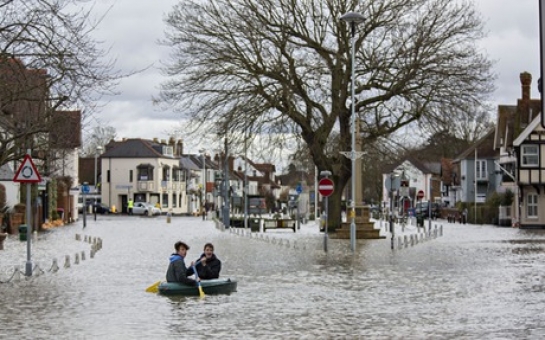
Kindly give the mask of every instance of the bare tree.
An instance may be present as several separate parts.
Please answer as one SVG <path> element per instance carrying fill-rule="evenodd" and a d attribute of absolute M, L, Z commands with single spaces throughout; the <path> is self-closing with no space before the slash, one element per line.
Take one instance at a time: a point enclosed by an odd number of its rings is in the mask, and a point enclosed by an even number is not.
<path fill-rule="evenodd" d="M 110 126 L 95 126 L 88 137 L 84 142 L 80 152 L 80 156 L 87 157 L 94 156 L 98 147 L 104 148 L 110 141 L 115 140 L 117 134 L 115 128 Z"/>
<path fill-rule="evenodd" d="M 88 6 L 89 2 L 82 0 L 0 0 L 0 164 L 19 159 L 28 147 L 34 150 L 46 149 L 50 146 L 47 138 L 39 138 L 45 134 L 49 133 L 58 120 L 53 117 L 54 112 L 70 111 L 78 107 L 86 107 L 86 113 L 92 112 L 93 103 L 101 96 L 111 92 L 120 75 L 113 73 L 113 62 L 104 60 L 107 51 L 100 49 L 100 43 L 92 39 L 90 35 L 98 22 L 92 22 Z M 71 133 L 80 135 L 81 129 Z"/>
<path fill-rule="evenodd" d="M 357 27 L 355 35 L 355 52 L 356 111 L 359 118 L 363 145 L 367 145 L 425 117 L 434 117 L 450 108 L 480 104 L 491 90 L 491 63 L 476 48 L 475 43 L 482 35 L 482 23 L 471 3 L 446 0 L 271 0 L 185 0 L 176 5 L 166 19 L 168 27 L 164 43 L 172 48 L 172 58 L 165 71 L 171 78 L 163 84 L 158 100 L 173 107 L 192 121 L 195 127 L 214 128 L 218 134 L 237 134 L 251 127 L 253 133 L 268 139 L 266 145 L 272 148 L 280 148 L 288 136 L 297 136 L 305 143 L 318 171 L 331 170 L 336 187 L 330 202 L 330 217 L 333 227 L 339 226 L 341 194 L 351 176 L 351 161 L 338 153 L 351 150 L 351 95 L 351 29 L 339 18 L 348 11 L 358 11 L 366 20 Z M 335 148 L 330 147 L 331 140 L 335 141 Z"/>

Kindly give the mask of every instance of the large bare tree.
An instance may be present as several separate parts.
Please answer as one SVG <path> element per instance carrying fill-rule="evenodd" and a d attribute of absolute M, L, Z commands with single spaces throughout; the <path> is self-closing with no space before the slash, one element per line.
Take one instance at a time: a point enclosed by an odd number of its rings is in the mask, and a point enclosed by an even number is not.
<path fill-rule="evenodd" d="M 158 99 L 181 112 L 196 128 L 212 130 L 235 139 L 250 128 L 253 134 L 259 134 L 270 148 L 279 148 L 294 135 L 304 141 L 318 170 L 331 170 L 336 185 L 334 194 L 330 199 L 330 218 L 332 227 L 339 226 L 340 219 L 341 193 L 351 177 L 351 161 L 338 152 L 351 150 L 351 33 L 350 26 L 340 20 L 341 16 L 350 11 L 360 12 L 366 20 L 357 26 L 355 34 L 355 80 L 356 108 L 363 147 L 425 117 L 432 123 L 434 117 L 450 112 L 449 108 L 479 105 L 491 91 L 491 64 L 475 45 L 482 35 L 482 23 L 471 3 L 445 0 L 181 0 L 165 19 L 168 26 L 164 43 L 170 46 L 172 54 L 165 71 L 172 78 L 164 82 Z M 332 136 L 339 136 L 334 138 L 335 148 L 328 147 Z"/>
<path fill-rule="evenodd" d="M 93 39 L 91 34 L 99 21 L 92 20 L 89 0 L 0 0 L 0 165 L 21 158 L 28 148 L 35 150 L 46 150 L 55 147 L 47 136 L 57 125 L 62 116 L 55 117 L 53 113 L 66 112 L 85 107 L 85 113 L 92 113 L 95 100 L 106 93 L 112 93 L 113 87 L 120 75 L 113 71 L 113 61 L 105 60 L 107 51 L 100 48 L 101 43 Z M 78 130 L 66 131 L 70 134 L 81 134 L 81 125 Z M 82 139 L 71 136 L 64 136 L 76 140 Z"/>

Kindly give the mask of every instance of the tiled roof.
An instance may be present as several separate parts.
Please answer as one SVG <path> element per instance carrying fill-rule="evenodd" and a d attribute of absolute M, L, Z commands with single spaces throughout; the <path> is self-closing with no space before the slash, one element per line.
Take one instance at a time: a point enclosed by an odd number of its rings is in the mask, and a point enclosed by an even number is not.
<path fill-rule="evenodd" d="M 173 157 L 166 156 L 161 153 L 163 145 L 150 140 L 138 139 L 125 139 L 127 140 L 110 142 L 106 147 L 106 151 L 101 156 L 101 158 L 175 158 Z"/>
<path fill-rule="evenodd" d="M 495 128 L 492 128 L 487 134 L 454 159 L 452 163 L 457 163 L 465 159 L 475 159 L 475 149 L 477 149 L 477 157 L 480 159 L 488 159 L 497 158 L 499 155 L 499 151 L 495 150 L 494 146 Z"/>

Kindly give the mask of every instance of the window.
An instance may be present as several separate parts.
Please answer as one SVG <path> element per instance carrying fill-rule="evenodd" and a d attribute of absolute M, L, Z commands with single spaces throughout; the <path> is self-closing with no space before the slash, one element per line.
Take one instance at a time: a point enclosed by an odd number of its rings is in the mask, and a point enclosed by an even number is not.
<path fill-rule="evenodd" d="M 524 166 L 537 166 L 539 163 L 539 158 L 538 154 L 539 150 L 539 146 L 537 145 L 522 145 L 521 148 L 521 165 Z"/>
<path fill-rule="evenodd" d="M 180 175 L 181 171 L 179 167 L 174 166 L 173 169 L 173 174 L 172 172 L 173 177 L 173 181 L 177 182 L 180 181 Z"/>
<path fill-rule="evenodd" d="M 140 181 L 152 181 L 154 180 L 153 171 L 154 167 L 150 164 L 142 164 L 138 166 L 137 167 L 137 180 Z"/>
<path fill-rule="evenodd" d="M 170 168 L 168 166 L 164 166 L 162 170 L 162 181 L 169 181 L 170 177 Z"/>
<path fill-rule="evenodd" d="M 164 146 L 163 145 L 162 150 L 163 155 L 168 156 L 173 156 L 173 147 L 171 146 Z"/>
<path fill-rule="evenodd" d="M 487 164 L 486 160 L 477 160 L 476 163 L 476 179 L 479 180 L 486 179 L 488 178 L 487 173 Z"/>
<path fill-rule="evenodd" d="M 169 201 L 169 195 L 167 193 L 163 193 L 165 194 L 162 194 L 162 200 L 163 198 L 162 204 L 162 208 L 168 208 L 169 204 L 168 199 Z"/>
<path fill-rule="evenodd" d="M 130 170 L 129 173 L 129 182 L 133 182 L 133 170 Z"/>
<path fill-rule="evenodd" d="M 527 218 L 538 218 L 538 198 L 537 194 L 533 193 L 527 195 L 527 205 L 526 203 L 527 211 Z"/>

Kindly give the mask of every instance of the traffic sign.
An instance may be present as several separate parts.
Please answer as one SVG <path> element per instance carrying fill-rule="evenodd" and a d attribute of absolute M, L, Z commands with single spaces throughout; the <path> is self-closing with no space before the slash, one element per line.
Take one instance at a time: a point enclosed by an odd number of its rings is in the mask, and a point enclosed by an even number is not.
<path fill-rule="evenodd" d="M 30 155 L 26 154 L 24 159 L 17 171 L 13 179 L 14 182 L 25 183 L 38 183 L 42 181 L 41 177 L 34 164 Z"/>
<path fill-rule="evenodd" d="M 89 185 L 82 185 L 82 192 L 86 194 L 88 194 L 90 192 L 90 188 Z"/>
<path fill-rule="evenodd" d="M 328 178 L 321 178 L 319 182 L 318 189 L 319 193 L 324 197 L 328 197 L 333 194 L 334 190 L 334 184 L 332 180 Z"/>
<path fill-rule="evenodd" d="M 301 183 L 299 183 L 296 188 L 296 192 L 299 194 L 301 194 L 303 190 Z"/>
<path fill-rule="evenodd" d="M 385 179 L 384 184 L 385 184 L 385 188 L 389 191 L 394 191 L 399 189 L 400 187 L 401 181 L 399 177 L 390 177 L 389 175 L 389 177 Z"/>

